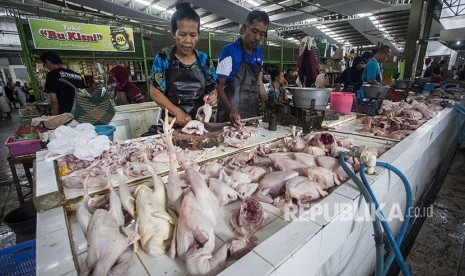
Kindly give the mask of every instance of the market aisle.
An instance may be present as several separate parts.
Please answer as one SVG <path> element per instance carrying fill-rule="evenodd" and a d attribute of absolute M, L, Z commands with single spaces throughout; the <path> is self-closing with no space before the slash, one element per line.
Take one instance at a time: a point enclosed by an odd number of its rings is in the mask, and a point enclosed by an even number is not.
<path fill-rule="evenodd" d="M 12 119 L 0 121 L 0 140 L 1 144 L 0 149 L 0 158 L 1 162 L 0 169 L 0 216 L 1 220 L 0 227 L 0 250 L 13 245 L 35 238 L 35 233 L 31 235 L 16 235 L 3 221 L 4 216 L 20 206 L 16 191 L 12 185 L 12 177 L 10 169 L 8 165 L 7 158 L 9 153 L 8 148 L 3 144 L 7 139 L 7 137 L 13 135 L 19 125 L 19 113 L 16 109 L 12 111 Z M 20 183 L 23 185 L 27 185 L 27 180 L 22 166 L 17 166 L 17 171 L 20 178 Z M 31 191 L 27 188 L 23 188 L 23 195 Z M 26 202 L 32 201 L 31 195 L 25 198 Z"/>
<path fill-rule="evenodd" d="M 426 219 L 420 231 L 417 236 L 408 256 L 407 263 L 411 270 L 412 275 L 465 275 L 465 183 L 465 149 L 463 148 L 457 151 L 451 166 L 440 191 L 433 205 L 433 216 Z"/>

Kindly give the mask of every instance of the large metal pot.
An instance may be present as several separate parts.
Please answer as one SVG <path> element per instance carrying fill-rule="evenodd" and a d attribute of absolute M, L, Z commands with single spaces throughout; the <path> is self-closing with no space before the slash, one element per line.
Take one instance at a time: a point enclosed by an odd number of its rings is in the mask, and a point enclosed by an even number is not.
<path fill-rule="evenodd" d="M 294 105 L 299 108 L 308 109 L 310 108 L 312 98 L 315 99 L 315 109 L 325 109 L 329 99 L 332 89 L 321 88 L 299 87 L 287 87 L 293 96 Z"/>
<path fill-rule="evenodd" d="M 407 80 L 396 80 L 395 83 L 396 88 L 399 89 L 407 89 L 411 87 L 412 83 L 411 81 Z"/>
<path fill-rule="evenodd" d="M 387 92 L 390 88 L 389 86 L 369 85 L 363 85 L 363 89 L 366 97 L 374 98 L 383 99 L 386 97 Z"/>

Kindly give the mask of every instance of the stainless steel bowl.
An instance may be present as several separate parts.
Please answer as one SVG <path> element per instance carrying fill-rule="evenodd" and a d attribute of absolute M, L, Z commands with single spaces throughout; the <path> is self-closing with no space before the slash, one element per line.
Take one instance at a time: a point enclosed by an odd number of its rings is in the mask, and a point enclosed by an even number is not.
<path fill-rule="evenodd" d="M 399 89 L 407 89 L 411 87 L 412 83 L 411 81 L 407 80 L 396 80 L 395 83 L 396 88 Z"/>
<path fill-rule="evenodd" d="M 387 91 L 388 91 L 390 87 L 389 86 L 385 86 L 367 85 L 363 85 L 363 89 L 366 97 L 383 99 L 386 97 Z"/>
<path fill-rule="evenodd" d="M 319 88 L 299 87 L 287 87 L 287 88 L 293 96 L 294 105 L 299 108 L 308 109 L 310 108 L 312 98 L 315 99 L 315 109 L 325 109 L 329 100 L 331 91 L 332 89 Z"/>

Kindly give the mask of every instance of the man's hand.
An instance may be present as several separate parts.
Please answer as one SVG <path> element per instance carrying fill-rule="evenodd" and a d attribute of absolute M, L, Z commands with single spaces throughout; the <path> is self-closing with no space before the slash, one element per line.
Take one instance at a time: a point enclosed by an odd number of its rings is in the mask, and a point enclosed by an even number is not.
<path fill-rule="evenodd" d="M 217 95 L 218 97 L 216 90 L 213 91 L 203 97 L 204 102 L 210 104 L 208 105 L 214 106 L 217 102 Z"/>
<path fill-rule="evenodd" d="M 233 127 L 238 128 L 241 126 L 241 121 L 240 123 L 241 118 L 239 113 L 233 112 L 231 112 L 230 116 L 230 120 Z"/>
<path fill-rule="evenodd" d="M 186 125 L 188 122 L 192 120 L 191 116 L 187 114 L 186 113 L 181 111 L 177 114 L 176 115 L 176 123 L 182 127 Z"/>

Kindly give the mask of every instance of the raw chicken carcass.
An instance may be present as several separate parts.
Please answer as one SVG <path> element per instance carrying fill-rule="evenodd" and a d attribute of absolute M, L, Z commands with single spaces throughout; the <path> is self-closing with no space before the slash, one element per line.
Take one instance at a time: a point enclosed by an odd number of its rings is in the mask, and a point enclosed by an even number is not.
<path fill-rule="evenodd" d="M 262 205 L 258 200 L 252 197 L 247 198 L 238 205 L 234 211 L 230 219 L 230 223 L 234 230 L 240 235 L 248 239 L 255 231 L 261 228 L 265 217 Z"/>
<path fill-rule="evenodd" d="M 204 105 L 199 108 L 196 115 L 196 119 L 201 122 L 209 122 L 212 115 L 212 107 L 210 104 L 206 103 Z"/>
<path fill-rule="evenodd" d="M 331 147 L 335 144 L 337 145 L 336 141 L 334 137 L 331 133 L 326 132 L 322 132 L 314 136 L 310 143 L 311 146 L 315 146 L 319 147 L 325 151 L 327 153 L 331 152 Z"/>
<path fill-rule="evenodd" d="M 286 183 L 286 200 L 288 201 L 292 199 L 296 199 L 300 203 L 307 203 L 313 200 L 320 198 L 320 197 L 328 195 L 328 193 L 322 189 L 320 185 L 317 182 L 313 181 L 306 177 L 302 176 L 298 176 L 288 180 Z"/>
<path fill-rule="evenodd" d="M 322 149 L 319 147 L 312 146 L 308 146 L 304 148 L 303 153 L 307 153 L 311 155 L 318 156 L 322 156 L 326 155 L 326 152 Z"/>
<path fill-rule="evenodd" d="M 116 219 L 123 216 L 120 202 L 119 210 L 113 207 L 116 205 L 110 206 L 110 211 L 103 209 L 97 209 L 92 215 L 87 208 L 88 196 L 86 183 L 88 180 L 84 184 L 84 200 L 79 205 L 77 215 L 78 222 L 83 230 L 86 237 L 88 246 L 87 255 L 83 268 L 80 275 L 88 275 L 92 273 L 94 275 L 124 275 L 130 265 L 132 258 L 132 252 L 128 251 L 128 246 L 137 241 L 139 237 L 135 231 L 122 227 Z M 110 202 L 114 203 L 119 200 L 118 196 L 114 193 L 110 193 Z"/>
<path fill-rule="evenodd" d="M 331 171 L 336 174 L 338 178 L 341 182 L 345 182 L 346 181 L 350 178 L 344 170 L 341 165 L 339 161 L 339 159 L 327 156 L 321 156 L 316 158 L 319 166 L 327 169 Z M 352 170 L 353 171 L 350 164 L 347 164 Z"/>
<path fill-rule="evenodd" d="M 299 175 L 304 175 L 305 170 L 310 167 L 309 166 L 305 164 L 295 160 L 289 159 L 283 158 L 285 159 L 280 159 L 276 160 L 275 165 L 276 168 L 281 171 L 295 171 L 299 173 Z"/>
<path fill-rule="evenodd" d="M 299 175 L 298 172 L 294 171 L 276 171 L 268 174 L 259 182 L 259 185 L 260 193 L 264 195 L 269 195 L 273 197 L 279 196 L 278 195 L 288 179 L 290 179 Z"/>
<path fill-rule="evenodd" d="M 315 181 L 319 183 L 323 189 L 327 189 L 333 187 L 336 183 L 336 185 L 340 185 L 341 183 L 338 178 L 336 174 L 325 168 L 321 167 L 313 167 L 315 168 L 311 168 L 307 169 L 306 174 L 309 179 Z"/>
<path fill-rule="evenodd" d="M 187 168 L 186 174 L 191 188 L 183 197 L 178 223 L 176 229 L 176 249 L 177 253 L 181 259 L 186 261 L 186 266 L 187 270 L 190 275 L 215 275 L 221 271 L 224 267 L 227 256 L 229 243 L 224 244 L 213 254 L 215 241 L 214 229 L 216 225 L 219 211 L 219 203 L 215 196 L 207 186 L 202 176 L 199 172 Z"/>
<path fill-rule="evenodd" d="M 294 157 L 295 159 L 308 167 L 312 167 L 317 165 L 316 162 L 315 156 L 310 154 L 304 153 L 294 153 Z"/>
<path fill-rule="evenodd" d="M 146 253 L 152 256 L 158 256 L 164 254 L 170 245 L 174 230 L 175 216 L 167 212 L 165 187 L 160 177 L 156 175 L 152 168 L 148 167 L 149 172 L 152 176 L 152 180 L 154 185 L 153 190 L 145 185 L 139 185 L 135 192 L 136 201 L 135 199 L 137 216 L 136 219 L 136 226 L 140 236 L 141 247 Z"/>
<path fill-rule="evenodd" d="M 191 120 L 183 127 L 181 131 L 184 133 L 189 134 L 193 134 L 202 135 L 208 132 L 205 128 L 204 124 L 202 122 L 195 120 Z"/>
<path fill-rule="evenodd" d="M 214 194 L 218 200 L 220 206 L 224 206 L 238 199 L 238 192 L 229 186 L 219 179 L 211 178 L 209 181 L 209 187 L 210 189 Z"/>
<path fill-rule="evenodd" d="M 167 186 L 169 200 L 175 200 L 171 203 L 179 214 L 179 218 L 176 225 L 169 256 L 174 257 L 176 252 L 181 259 L 185 261 L 187 270 L 190 275 L 214 275 L 220 272 L 224 267 L 227 256 L 229 243 L 225 243 L 214 253 L 215 238 L 214 231 L 217 221 L 219 210 L 219 204 L 217 199 L 208 187 L 201 173 L 186 167 L 185 168 L 187 180 L 191 186 L 183 194 L 179 176 L 176 171 L 177 160 L 174 147 L 171 138 L 173 122 L 170 125 L 167 121 L 163 121 L 163 126 L 165 141 L 167 145 L 170 158 L 170 166 L 174 166 L 174 170 L 170 170 L 168 178 L 168 185 L 174 187 L 171 192 L 171 197 Z M 164 114 L 168 114 L 167 109 Z M 177 204 L 181 201 L 180 205 Z"/>

